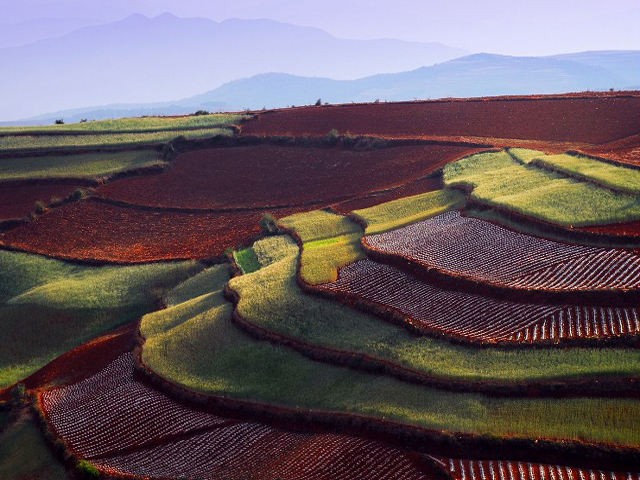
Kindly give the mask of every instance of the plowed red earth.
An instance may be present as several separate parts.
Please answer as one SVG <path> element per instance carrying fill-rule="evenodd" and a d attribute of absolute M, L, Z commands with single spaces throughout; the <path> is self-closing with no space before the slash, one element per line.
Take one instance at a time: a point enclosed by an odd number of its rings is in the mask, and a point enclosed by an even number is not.
<path fill-rule="evenodd" d="M 640 133 L 605 145 L 583 149 L 585 153 L 591 154 L 619 162 L 637 166 L 640 166 Z"/>
<path fill-rule="evenodd" d="M 254 135 L 325 135 L 334 128 L 342 133 L 367 134 L 391 137 L 464 136 L 574 142 L 593 144 L 603 143 L 640 133 L 640 95 L 635 92 L 627 96 L 607 96 L 595 95 L 590 98 L 560 97 L 481 99 L 474 99 L 458 101 L 439 101 L 344 105 L 285 109 L 258 115 L 256 119 L 249 121 L 242 126 L 242 133 Z"/>
<path fill-rule="evenodd" d="M 640 220 L 632 222 L 617 224 L 598 226 L 585 227 L 576 229 L 593 233 L 623 236 L 627 236 L 640 237 Z"/>
<path fill-rule="evenodd" d="M 261 211 L 233 213 L 191 213 L 152 211 L 143 209 L 122 207 L 90 199 L 56 208 L 32 222 L 27 223 L 0 235 L 0 244 L 22 250 L 64 258 L 132 263 L 159 260 L 194 258 L 198 259 L 214 257 L 223 254 L 227 247 L 234 247 L 261 232 L 258 223 L 262 215 Z M 270 211 L 276 216 L 285 216 L 298 210 L 295 209 L 279 209 Z"/>
<path fill-rule="evenodd" d="M 442 182 L 441 178 L 428 178 L 411 182 L 400 187 L 383 193 L 358 198 L 338 203 L 331 206 L 334 211 L 343 214 L 347 214 L 355 210 L 362 209 L 405 197 L 438 190 L 444 188 Z"/>
<path fill-rule="evenodd" d="M 203 209 L 252 208 L 296 205 L 338 201 L 397 186 L 425 175 L 448 162 L 472 152 L 470 148 L 438 145 L 397 147 L 368 151 L 356 151 L 339 148 L 313 148 L 267 145 L 198 150 L 181 155 L 174 160 L 172 168 L 161 174 L 128 178 L 100 187 L 98 196 L 132 204 L 160 207 Z"/>
<path fill-rule="evenodd" d="M 50 204 L 52 199 L 64 199 L 78 187 L 70 185 L 36 185 L 6 186 L 0 185 L 0 221 L 15 219 L 19 219 L 25 217 L 35 210 L 35 202 L 40 201 L 45 205 Z"/>
<path fill-rule="evenodd" d="M 43 392 L 40 397 L 41 404 L 56 434 L 64 439 L 76 454 L 89 460 L 105 472 L 119 476 L 133 475 L 139 478 L 189 478 L 242 480 L 249 479 L 326 480 L 341 479 L 345 480 L 370 479 L 426 480 L 431 477 L 416 460 L 417 456 L 368 439 L 335 434 L 291 432 L 254 422 L 231 419 L 190 408 L 135 380 L 133 355 L 129 353 L 120 356 L 93 376 L 69 386 Z"/>

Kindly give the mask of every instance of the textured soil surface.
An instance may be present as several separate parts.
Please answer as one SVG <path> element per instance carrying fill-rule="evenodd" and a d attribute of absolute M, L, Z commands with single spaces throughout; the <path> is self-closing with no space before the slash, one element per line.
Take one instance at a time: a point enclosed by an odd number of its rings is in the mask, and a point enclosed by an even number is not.
<path fill-rule="evenodd" d="M 35 203 L 39 201 L 46 205 L 50 204 L 52 199 L 56 199 L 60 200 L 65 198 L 73 192 L 77 187 L 72 185 L 64 185 L 60 184 L 48 185 L 33 185 L 7 186 L 0 184 L 0 221 L 14 219 L 19 219 L 27 216 L 35 210 Z"/>
<path fill-rule="evenodd" d="M 97 194 L 102 197 L 138 205 L 190 209 L 218 209 L 251 208 L 312 204 L 341 201 L 379 190 L 395 187 L 423 176 L 447 163 L 472 152 L 466 147 L 431 145 L 388 148 L 371 151 L 356 151 L 339 148 L 314 148 L 267 145 L 220 148 L 192 151 L 179 156 L 172 162 L 172 168 L 161 174 L 128 178 L 101 187 Z"/>
<path fill-rule="evenodd" d="M 191 213 L 158 211 L 118 206 L 90 199 L 84 201 L 71 203 L 55 209 L 41 216 L 35 221 L 24 224 L 0 236 L 0 244 L 25 251 L 63 258 L 132 263 L 162 260 L 194 258 L 201 259 L 219 256 L 228 248 L 249 240 L 261 232 L 258 223 L 262 216 L 262 211 L 220 213 Z M 271 210 L 272 215 L 283 216 L 294 213 L 295 209 Z"/>
<path fill-rule="evenodd" d="M 261 114 L 255 119 L 243 124 L 241 133 L 256 135 L 326 135 L 331 129 L 337 129 L 340 133 L 367 134 L 390 137 L 468 136 L 498 138 L 573 142 L 591 144 L 605 143 L 640 133 L 640 95 L 635 93 L 627 96 L 605 95 L 593 95 L 589 98 L 583 98 L 555 96 L 538 98 L 524 97 L 439 101 L 344 105 L 285 109 Z"/>

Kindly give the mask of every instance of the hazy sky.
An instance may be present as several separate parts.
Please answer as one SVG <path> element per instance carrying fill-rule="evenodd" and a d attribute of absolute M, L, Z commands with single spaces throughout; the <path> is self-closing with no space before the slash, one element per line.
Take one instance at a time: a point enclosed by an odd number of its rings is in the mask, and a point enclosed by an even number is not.
<path fill-rule="evenodd" d="M 168 11 L 180 16 L 198 16 L 221 20 L 228 18 L 268 18 L 301 25 L 317 26 L 338 37 L 367 39 L 383 37 L 422 41 L 435 41 L 476 52 L 486 52 L 516 55 L 539 55 L 590 50 L 621 49 L 640 49 L 640 0 L 368 0 L 0 0 L 0 23 L 12 23 L 40 17 L 80 17 L 102 22 L 117 20 L 132 13 L 155 15 Z"/>

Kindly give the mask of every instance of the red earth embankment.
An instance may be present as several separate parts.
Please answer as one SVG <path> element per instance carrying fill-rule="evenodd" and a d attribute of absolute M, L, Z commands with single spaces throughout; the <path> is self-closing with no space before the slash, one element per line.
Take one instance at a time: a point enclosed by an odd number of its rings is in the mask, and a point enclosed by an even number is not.
<path fill-rule="evenodd" d="M 326 135 L 332 128 L 344 133 L 393 137 L 472 136 L 480 137 L 571 142 L 589 144 L 597 144 L 609 142 L 640 133 L 640 92 L 610 94 L 585 93 L 580 95 L 526 97 L 503 97 L 478 99 L 342 105 L 285 109 L 259 114 L 257 118 L 242 125 L 242 133 L 253 135 Z"/>

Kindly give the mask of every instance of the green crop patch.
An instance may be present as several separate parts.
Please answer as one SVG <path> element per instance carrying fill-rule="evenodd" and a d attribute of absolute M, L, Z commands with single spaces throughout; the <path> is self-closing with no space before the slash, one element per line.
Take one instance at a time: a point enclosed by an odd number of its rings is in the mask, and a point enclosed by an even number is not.
<path fill-rule="evenodd" d="M 0 325 L 4 334 L 0 337 L 0 388 L 8 386 L 31 374 L 64 352 L 68 351 L 108 330 L 132 320 L 154 309 L 161 296 L 168 290 L 203 269 L 202 265 L 194 261 L 133 266 L 111 266 L 95 267 L 83 266 L 18 252 L 0 251 Z"/>
<path fill-rule="evenodd" d="M 150 145 L 166 143 L 180 136 L 190 139 L 196 139 L 231 135 L 231 130 L 223 128 L 208 128 L 195 130 L 173 131 L 163 131 L 147 133 L 111 133 L 84 135 L 14 135 L 0 136 L 0 152 L 29 152 L 43 150 L 77 150 L 99 148 L 119 148 Z"/>
<path fill-rule="evenodd" d="M 61 134 L 68 133 L 73 134 L 100 133 L 142 133 L 173 130 L 172 131 L 209 128 L 220 128 L 239 123 L 248 116 L 243 115 L 223 114 L 204 115 L 179 117 L 146 117 L 114 119 L 75 123 L 76 124 L 60 124 L 45 126 L 21 127 L 0 127 L 0 134 L 10 135 L 15 134 L 28 134 L 32 135 Z"/>
<path fill-rule="evenodd" d="M 534 165 L 545 167 L 583 179 L 596 183 L 604 187 L 626 193 L 640 195 L 640 169 L 636 169 L 622 166 L 615 165 L 589 157 L 564 154 L 559 155 L 545 155 L 536 157 L 530 162 Z"/>
<path fill-rule="evenodd" d="M 124 171 L 156 165 L 166 165 L 164 161 L 159 158 L 158 152 L 151 150 L 140 150 L 138 151 L 101 153 L 68 155 L 38 156 L 0 159 L 0 181 L 47 178 L 86 178 L 91 179 L 108 176 Z"/>
<path fill-rule="evenodd" d="M 572 227 L 628 222 L 640 218 L 640 197 L 634 195 L 617 192 L 537 167 L 533 161 L 525 165 L 516 161 L 505 151 L 474 155 L 449 164 L 444 168 L 444 181 L 447 186 L 472 189 L 470 196 L 474 200 L 488 206 L 498 207 L 558 225 Z"/>
<path fill-rule="evenodd" d="M 244 249 L 234 252 L 234 258 L 236 263 L 240 269 L 244 274 L 251 273 L 261 268 L 261 265 L 252 247 Z"/>
<path fill-rule="evenodd" d="M 363 234 L 362 229 L 359 225 L 347 217 L 323 211 L 313 211 L 297 214 L 280 219 L 279 223 L 294 231 L 303 241 L 303 249 L 301 261 L 301 276 L 309 284 L 316 285 L 337 280 L 338 269 L 365 257 L 360 242 Z"/>
<path fill-rule="evenodd" d="M 369 235 L 385 232 L 427 219 L 450 210 L 463 207 L 465 203 L 465 196 L 460 191 L 447 189 L 417 195 L 403 198 L 364 209 L 353 211 L 353 214 L 361 218 L 367 225 L 365 233 Z"/>

